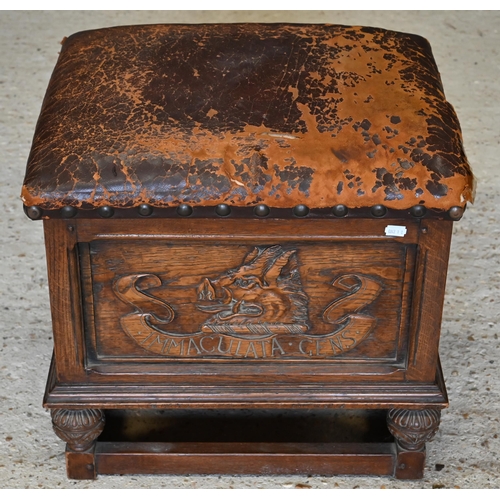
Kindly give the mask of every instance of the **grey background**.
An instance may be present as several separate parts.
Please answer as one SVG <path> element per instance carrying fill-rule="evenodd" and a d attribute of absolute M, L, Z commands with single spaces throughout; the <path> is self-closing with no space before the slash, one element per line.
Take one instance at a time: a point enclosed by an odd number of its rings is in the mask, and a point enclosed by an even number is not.
<path fill-rule="evenodd" d="M 1 12 L 0 17 L 0 198 L 1 202 L 0 303 L 0 484 L 5 488 L 147 488 L 337 488 L 499 488 L 500 425 L 499 335 L 500 251 L 498 245 L 500 230 L 500 179 L 498 162 L 500 146 L 500 33 L 500 12 L 400 11 L 183 11 L 142 12 L 126 11 L 93 11 Z M 64 444 L 52 432 L 49 415 L 40 407 L 52 350 L 52 343 L 42 224 L 30 221 L 24 216 L 19 195 L 34 128 L 46 87 L 63 37 L 78 31 L 115 25 L 180 22 L 301 22 L 368 25 L 421 34 L 430 41 L 441 73 L 448 100 L 455 106 L 463 128 L 465 148 L 478 181 L 476 201 L 455 226 L 448 280 L 440 349 L 451 406 L 443 412 L 441 427 L 435 439 L 429 444 L 425 480 L 399 482 L 389 478 L 297 476 L 101 476 L 96 482 L 66 480 L 64 458 Z M 445 465 L 439 472 L 436 464 Z"/>

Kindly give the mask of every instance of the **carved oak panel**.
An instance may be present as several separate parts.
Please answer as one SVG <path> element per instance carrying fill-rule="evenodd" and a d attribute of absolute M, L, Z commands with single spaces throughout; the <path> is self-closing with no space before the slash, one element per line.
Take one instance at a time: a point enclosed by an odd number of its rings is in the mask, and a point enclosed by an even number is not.
<path fill-rule="evenodd" d="M 336 360 L 340 362 L 367 361 L 383 363 L 404 363 L 410 292 L 409 282 L 415 254 L 413 245 L 386 242 L 367 245 L 354 242 L 314 243 L 295 241 L 253 245 L 224 241 L 202 242 L 136 241 L 99 240 L 80 247 L 84 292 L 87 297 L 86 324 L 89 357 L 94 361 L 131 360 L 166 362 L 173 359 L 205 360 L 278 361 Z"/>

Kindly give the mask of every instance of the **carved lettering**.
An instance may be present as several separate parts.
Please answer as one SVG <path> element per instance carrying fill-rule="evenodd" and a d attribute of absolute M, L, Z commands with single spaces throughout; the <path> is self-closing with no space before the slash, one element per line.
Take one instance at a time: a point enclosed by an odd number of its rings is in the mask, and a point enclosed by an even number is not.
<path fill-rule="evenodd" d="M 336 348 L 339 352 L 343 352 L 344 350 L 341 343 L 337 343 L 338 341 L 337 337 L 335 336 L 329 339 L 333 352 L 334 350 L 334 353 Z"/>
<path fill-rule="evenodd" d="M 229 342 L 229 346 L 227 349 L 223 350 L 222 347 L 223 344 L 228 342 L 228 341 L 225 337 L 219 336 L 218 352 L 222 354 L 226 354 L 230 353 L 233 343 L 233 339 L 230 339 Z"/>
<path fill-rule="evenodd" d="M 252 353 L 254 358 L 258 358 L 258 355 L 253 342 L 249 342 L 248 345 L 247 350 L 244 356 L 245 358 L 248 357 L 249 357 L 250 353 Z"/>
<path fill-rule="evenodd" d="M 348 350 L 358 343 L 356 338 L 348 337 L 346 334 L 350 332 L 342 331 L 341 336 L 342 340 L 343 340 L 347 341 L 347 344 L 343 342 L 342 344 L 344 349 L 342 350 Z"/>
<path fill-rule="evenodd" d="M 299 347 L 300 353 L 304 354 L 305 355 L 312 356 L 313 354 L 312 350 L 311 350 L 308 348 L 310 347 L 303 347 L 307 344 L 305 343 L 309 344 L 312 343 L 312 340 L 307 338 L 306 339 L 302 339 L 299 343 Z M 309 349 L 309 350 L 307 350 L 305 349 Z"/>
<path fill-rule="evenodd" d="M 187 350 L 187 355 L 191 354 L 190 353 L 191 348 L 193 348 L 195 350 L 195 354 L 199 355 L 203 353 L 202 352 L 198 346 L 197 346 L 195 341 L 194 338 L 189 338 L 189 342 Z"/>
<path fill-rule="evenodd" d="M 160 354 L 164 354 L 167 347 L 171 340 L 171 339 L 168 338 L 164 340 L 162 348 L 160 352 Z"/>
<path fill-rule="evenodd" d="M 238 341 L 238 344 L 235 352 L 234 355 L 237 356 L 239 352 L 239 350 L 241 346 L 241 341 Z"/>
<path fill-rule="evenodd" d="M 276 353 L 279 353 L 281 355 L 285 355 L 285 352 L 280 344 L 277 339 L 278 338 L 273 338 L 272 341 L 272 356 L 275 356 Z"/>
<path fill-rule="evenodd" d="M 184 343 L 185 339 L 183 339 L 178 342 L 175 341 L 177 340 L 171 339 L 170 338 L 170 342 L 169 346 L 167 350 L 167 354 L 173 353 L 172 354 L 176 353 L 181 356 L 185 355 L 184 354 Z M 177 348 L 179 348 L 177 352 L 175 349 Z M 173 352 L 172 349 L 173 349 L 175 350 Z"/>
<path fill-rule="evenodd" d="M 266 341 L 261 341 L 262 357 L 264 358 L 268 357 L 266 355 Z"/>
<path fill-rule="evenodd" d="M 212 346 L 211 350 L 210 350 L 205 346 L 204 341 L 209 340 L 207 339 L 213 340 L 213 336 L 209 335 L 200 338 L 200 346 L 203 352 L 210 354 L 214 353 L 215 347 Z"/>

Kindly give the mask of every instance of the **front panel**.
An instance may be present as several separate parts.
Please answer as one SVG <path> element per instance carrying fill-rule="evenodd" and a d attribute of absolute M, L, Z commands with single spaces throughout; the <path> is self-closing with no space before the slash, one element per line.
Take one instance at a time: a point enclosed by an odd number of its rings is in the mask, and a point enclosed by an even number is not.
<path fill-rule="evenodd" d="M 404 371 L 408 357 L 410 309 L 417 246 L 410 235 L 407 241 L 402 238 L 349 237 L 333 233 L 331 222 L 318 236 L 312 231 L 300 237 L 258 234 L 252 239 L 247 233 L 226 235 L 214 230 L 206 237 L 156 232 L 131 235 L 116 234 L 98 235 L 90 241 L 79 243 L 78 248 L 84 307 L 84 323 L 87 367 L 110 374 L 137 370 L 157 374 L 208 372 L 241 373 L 258 379 L 272 373 L 286 379 L 288 371 L 309 373 L 392 374 Z"/>

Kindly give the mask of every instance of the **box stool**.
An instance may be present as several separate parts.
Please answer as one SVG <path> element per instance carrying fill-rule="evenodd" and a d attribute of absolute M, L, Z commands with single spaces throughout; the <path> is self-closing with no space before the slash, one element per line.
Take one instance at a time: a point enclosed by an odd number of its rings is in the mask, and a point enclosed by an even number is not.
<path fill-rule="evenodd" d="M 216 25 L 151 25 L 108 28 L 77 33 L 65 39 L 37 123 L 22 193 L 26 215 L 44 224 L 55 351 L 43 405 L 51 411 L 54 432 L 66 442 L 67 476 L 86 480 L 100 474 L 157 473 L 280 473 L 393 475 L 404 480 L 423 477 L 425 444 L 438 430 L 441 410 L 449 404 L 437 353 L 452 227 L 473 197 L 473 177 L 465 156 L 457 116 L 445 96 L 429 43 L 419 36 L 375 28 L 332 25 L 257 24 Z M 367 442 L 308 442 L 296 435 L 285 441 L 107 441 L 105 420 L 113 411 L 262 410 L 374 410 L 386 412 L 389 439 Z"/>

